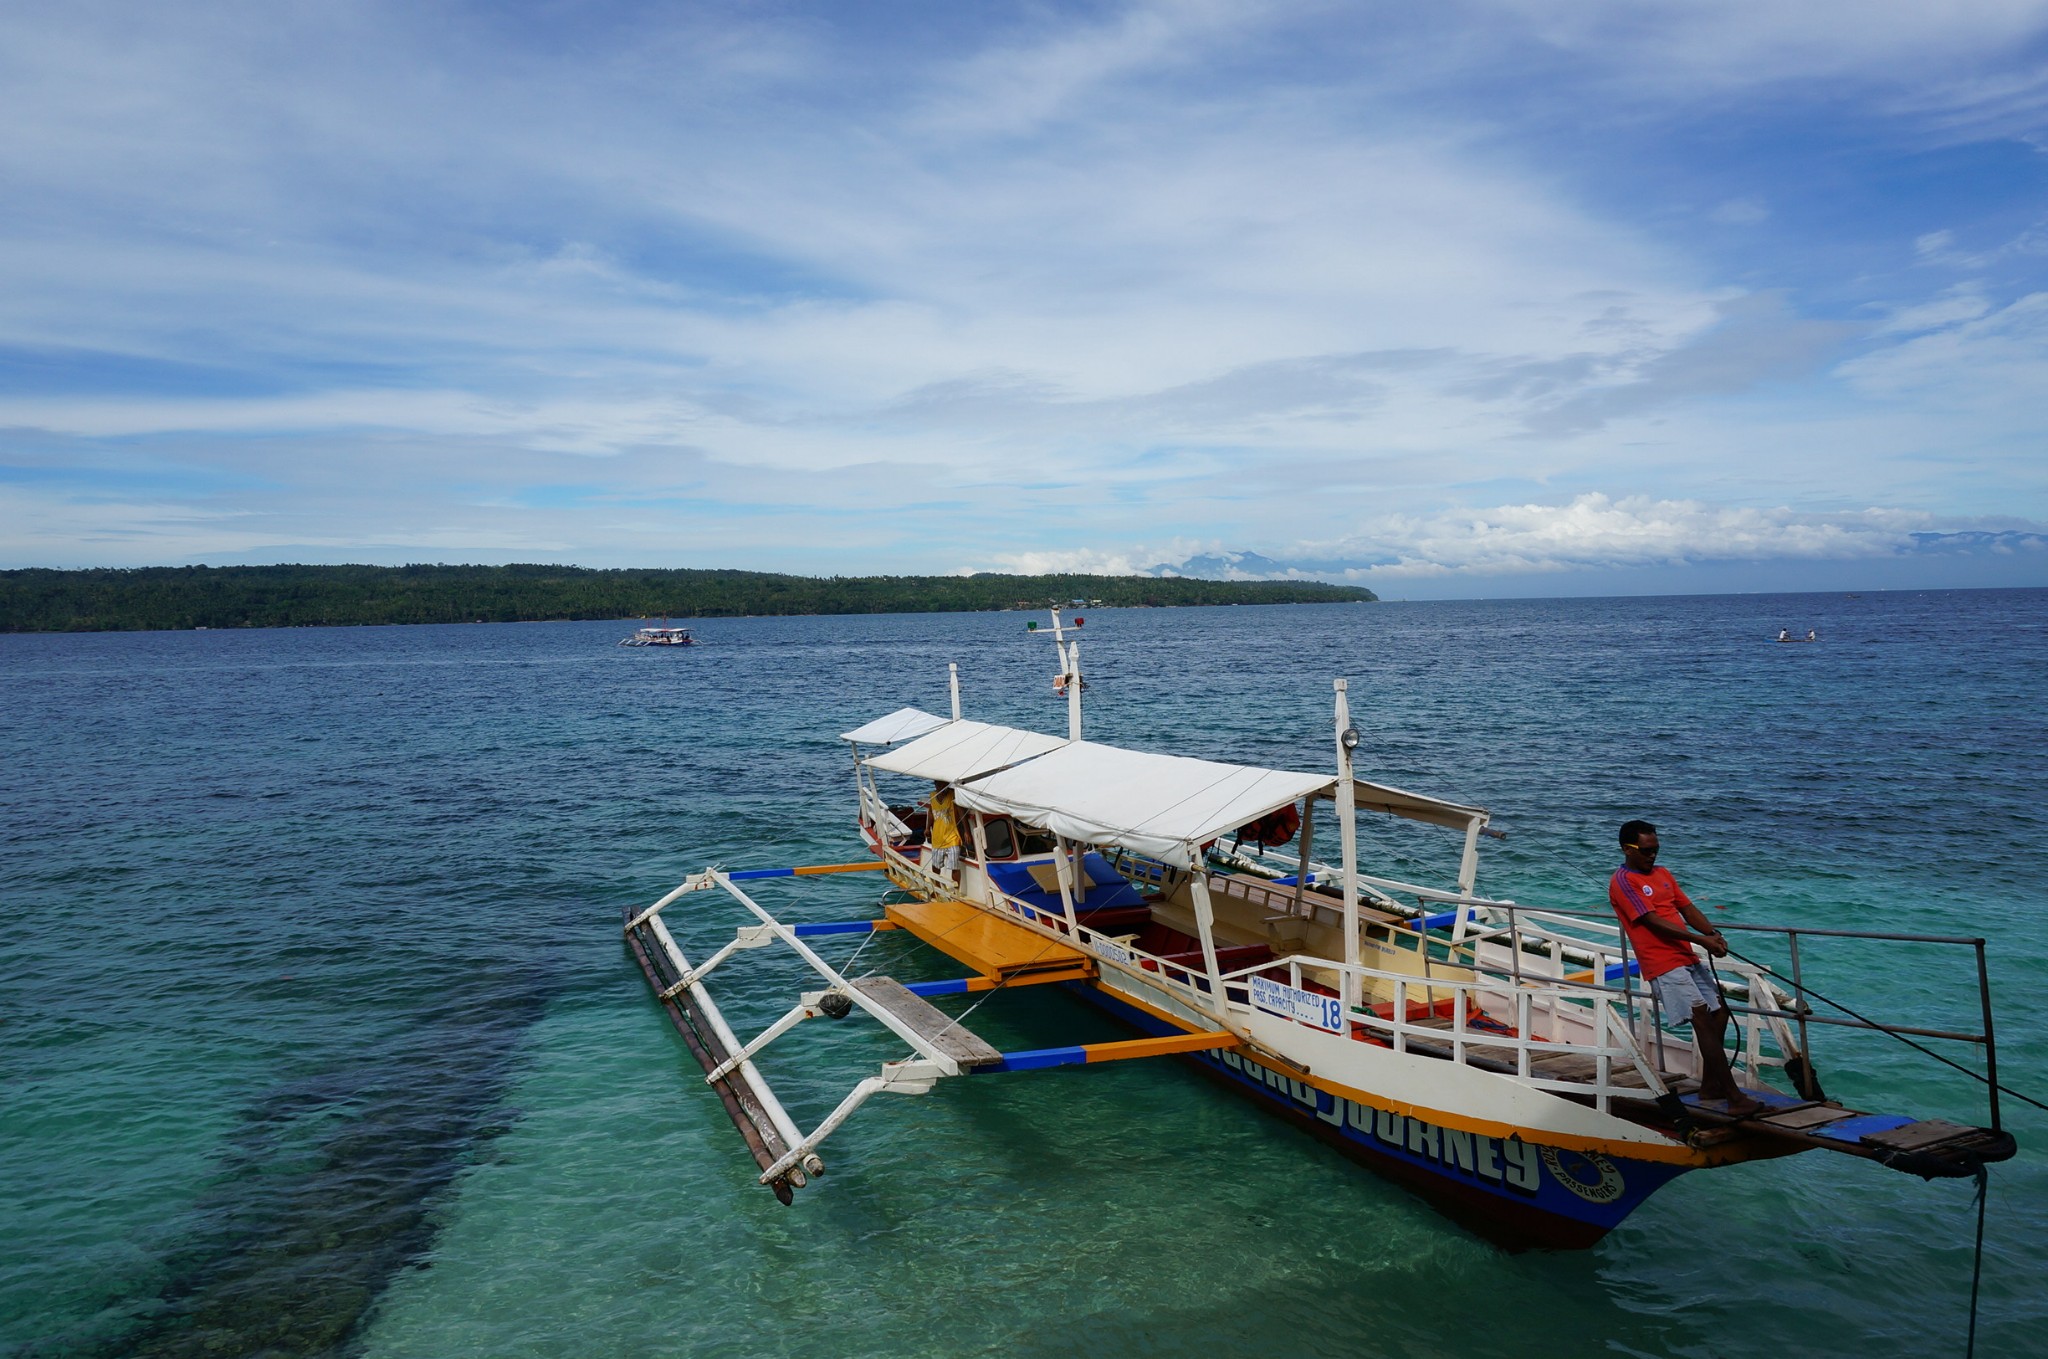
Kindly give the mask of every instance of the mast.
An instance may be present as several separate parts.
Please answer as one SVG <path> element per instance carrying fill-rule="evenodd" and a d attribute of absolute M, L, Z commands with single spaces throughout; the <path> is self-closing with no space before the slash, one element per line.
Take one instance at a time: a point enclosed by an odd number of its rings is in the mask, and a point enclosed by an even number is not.
<path fill-rule="evenodd" d="M 1052 619 L 1052 631 L 1059 668 L 1054 681 L 1055 692 L 1067 696 L 1069 739 L 1077 742 L 1082 739 L 1082 707 L 1081 698 L 1082 682 L 1078 656 L 1078 640 L 1067 637 L 1058 605 L 1050 608 Z M 1085 621 L 1077 616 L 1073 625 L 1077 631 Z M 1036 631 L 1038 626 L 1032 622 L 1029 629 Z"/>
<path fill-rule="evenodd" d="M 1357 872 L 1357 837 L 1353 753 L 1360 736 L 1350 720 L 1347 679 L 1335 679 L 1335 732 L 1338 772 L 1335 794 L 1342 851 L 1342 893 L 1345 972 L 1342 977 L 1341 996 L 1345 1015 L 1358 1003 L 1356 969 L 1360 961 Z"/>

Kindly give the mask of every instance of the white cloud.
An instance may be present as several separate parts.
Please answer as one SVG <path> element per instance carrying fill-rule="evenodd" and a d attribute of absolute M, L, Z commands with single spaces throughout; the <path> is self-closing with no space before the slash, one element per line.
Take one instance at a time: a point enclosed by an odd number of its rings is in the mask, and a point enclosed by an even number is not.
<path fill-rule="evenodd" d="M 1372 583 L 1582 575 L 1701 564 L 1836 562 L 1878 559 L 1934 550 L 1950 540 L 1992 553 L 2039 553 L 2048 542 L 2041 526 L 2010 519 L 1955 520 L 1920 511 L 1883 507 L 1819 512 L 1785 507 L 1730 506 L 1690 500 L 1585 493 L 1561 504 L 1527 503 L 1376 517 L 1343 539 L 1285 545 L 1273 559 L 1182 542 L 1155 549 L 1081 549 L 1005 556 L 976 569 L 1126 573 L 1196 559 L 1204 576 L 1237 579 L 1323 578 Z"/>
<path fill-rule="evenodd" d="M 1992 308 L 1982 293 L 1978 284 L 1960 284 L 1925 302 L 1892 308 L 1877 332 L 1882 335 L 1933 331 L 1980 318 Z"/>
<path fill-rule="evenodd" d="M 2017 259 L 2048 255 L 2048 220 L 2034 222 L 2019 232 L 1996 244 L 1981 250 L 1958 249 L 1956 232 L 1946 229 L 1921 235 L 1914 242 L 1916 253 L 1923 263 L 1959 269 L 1982 270 Z"/>
<path fill-rule="evenodd" d="M 1728 225 L 1755 225 L 1768 219 L 1770 215 L 1767 205 L 1757 198 L 1737 198 L 1722 202 L 1709 215 L 1711 220 Z"/>
<path fill-rule="evenodd" d="M 1917 0 L 1810 0 L 1794 5 L 1771 0 L 1683 0 L 1679 3 L 1644 5 L 1631 0 L 1596 0 L 1562 7 L 1542 0 L 1496 0 L 1490 7 L 1514 16 L 1547 41 L 1597 56 L 1629 71 L 1641 82 L 1671 90 L 1674 81 L 1689 81 L 1734 87 L 1799 78 L 1852 77 L 1927 85 L 1972 62 L 2006 57 L 2048 24 L 2048 4 L 2038 0 L 1960 0 L 1934 7 Z"/>
<path fill-rule="evenodd" d="M 1704 560 L 1836 559 L 1889 554 L 1909 543 L 1912 532 L 1930 527 L 1932 515 L 1881 508 L 1820 514 L 1783 507 L 1757 508 L 1586 493 L 1562 505 L 1524 504 L 1422 516 L 1396 516 L 1375 524 L 1358 537 L 1331 546 L 1327 555 L 1338 558 L 1363 550 L 1386 562 L 1369 568 L 1374 577 L 1426 576 L 1454 572 L 1491 575 L 1604 567 L 1653 566 Z"/>
<path fill-rule="evenodd" d="M 2004 411 L 2014 391 L 2048 392 L 2048 291 L 2028 294 L 1995 311 L 1982 311 L 1973 318 L 1958 317 L 1953 323 L 1842 363 L 1836 371 L 1857 389 L 1891 400 L 1911 399 L 1945 408 L 1992 405 Z M 2025 427 L 2041 430 L 2039 406 L 2013 411 Z"/>
<path fill-rule="evenodd" d="M 116 2 L 0 12 L 0 175 L 11 187 L 0 252 L 0 352 L 30 356 L 0 399 L 0 458 L 98 510 L 142 554 L 273 542 L 676 554 L 675 516 L 691 516 L 690 548 L 765 567 L 839 550 L 838 570 L 975 559 L 1131 568 L 1285 535 L 1337 542 L 1367 508 L 1424 570 L 1459 568 L 1443 505 L 1644 486 L 1709 502 L 1831 503 L 1843 484 L 1886 497 L 1956 445 L 2019 447 L 2038 403 L 2040 326 L 2023 300 L 2038 241 L 1948 203 L 1953 226 L 1920 237 L 1921 262 L 1980 276 L 1935 298 L 1895 301 L 1920 283 L 1844 281 L 1761 251 L 1803 229 L 1785 184 L 1753 173 L 1638 185 L 1618 142 L 1559 130 L 1618 111 L 1656 155 L 1727 112 L 1726 94 L 1802 74 L 1861 85 L 1842 107 L 1904 109 L 1945 128 L 1967 106 L 2016 117 L 2029 89 L 2016 56 L 2043 16 L 2037 4 L 1842 6 L 1471 3 L 1356 13 L 1315 1 L 1250 9 L 1203 0 L 974 13 L 908 32 L 856 7 L 694 7 L 577 13 L 573 42 L 524 11 L 279 7 L 218 1 L 175 11 Z M 133 466 L 195 478 L 187 521 L 103 484 Z M 1483 536 L 1502 557 L 1549 561 L 1534 522 L 1501 510 Z M 1114 546 L 1134 521 L 1188 551 L 1127 554 Z M 53 549 L 42 531 L 0 543 L 20 561 Z M 1888 227 L 1892 244 L 1928 220 L 1919 207 Z M 1874 339 L 1834 316 L 1879 316 Z"/>
<path fill-rule="evenodd" d="M 914 118 L 923 129 L 945 138 L 1020 134 L 1069 111 L 1079 101 L 1121 77 L 1177 65 L 1200 54 L 1211 45 L 1257 24 L 1255 12 L 1212 0 L 1153 0 L 1131 5 L 1096 22 L 1074 23 L 1070 17 L 1048 14 L 1015 41 L 990 46 L 945 72 Z"/>
<path fill-rule="evenodd" d="M 1916 253 L 1924 259 L 1939 260 L 1946 257 L 1955 240 L 1955 233 L 1948 228 L 1919 235 L 1914 242 Z"/>
<path fill-rule="evenodd" d="M 1156 563 L 1142 560 L 1131 553 L 1093 549 L 1039 551 L 997 555 L 991 565 L 967 569 L 1022 575 L 1057 574 L 1070 573 L 1126 576 L 1144 574 Z"/>

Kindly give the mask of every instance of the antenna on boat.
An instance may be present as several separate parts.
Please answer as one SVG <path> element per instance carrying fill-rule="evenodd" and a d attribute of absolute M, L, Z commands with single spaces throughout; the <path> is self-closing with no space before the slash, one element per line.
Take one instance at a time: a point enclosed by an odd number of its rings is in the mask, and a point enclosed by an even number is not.
<path fill-rule="evenodd" d="M 1083 686 L 1078 657 L 1078 641 L 1067 637 L 1058 606 L 1051 606 L 1052 635 L 1056 648 L 1059 670 L 1054 679 L 1054 693 L 1068 698 L 1069 739 L 1077 742 L 1082 739 L 1081 694 Z M 1076 615 L 1072 625 L 1077 631 L 1084 623 L 1084 619 Z M 1037 633 L 1039 625 L 1035 621 L 1027 623 L 1027 630 Z"/>
<path fill-rule="evenodd" d="M 959 681 L 958 667 L 957 663 L 949 663 L 949 687 L 951 703 L 951 715 L 954 722 L 962 719 L 962 710 Z"/>

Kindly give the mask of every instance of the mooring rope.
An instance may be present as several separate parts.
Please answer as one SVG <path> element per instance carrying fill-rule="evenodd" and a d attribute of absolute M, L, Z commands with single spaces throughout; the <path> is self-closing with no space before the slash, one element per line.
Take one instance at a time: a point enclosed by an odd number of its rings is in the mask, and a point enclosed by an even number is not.
<path fill-rule="evenodd" d="M 1968 1328 L 1965 1359 L 1972 1359 L 1978 1315 L 1979 1293 L 1983 1255 L 1984 1230 L 1988 1195 L 1988 1168 L 1980 1163 L 1976 1173 L 1977 1190 L 1975 1196 L 1977 1216 Z"/>
<path fill-rule="evenodd" d="M 1759 969 L 1770 978 L 1772 983 L 1786 986 L 1839 1011 L 1875 1030 L 1886 1034 L 1924 1054 L 1989 1086 L 1994 1084 L 1990 1078 L 1919 1043 L 1887 1026 L 1872 1020 L 1844 1004 L 1824 995 L 1811 987 L 1791 980 L 1775 969 L 1731 948 L 1728 955 Z M 1578 864 L 1538 845 L 1538 853 L 1591 884 L 1599 885 L 1599 881 Z M 1995 1083 L 1998 1091 L 2039 1109 L 2048 1110 L 2048 1105 L 2001 1083 Z"/>
<path fill-rule="evenodd" d="M 1801 983 L 1791 981 L 1769 967 L 1730 948 L 1729 954 L 1808 997 L 1831 1007 L 1986 1085 L 2036 1108 L 2048 1110 L 2048 1105 L 1928 1048 L 1896 1030 L 1871 1020 L 1853 1009 Z M 1976 1221 L 1965 1359 L 1973 1359 L 1979 1309 L 1989 1177 L 1988 1166 L 1980 1163 L 1975 1172 L 1976 1188 L 1975 1199 Z M 1550 856 L 1577 875 L 1591 882 L 1596 881 L 1584 869 L 1560 856 Z"/>

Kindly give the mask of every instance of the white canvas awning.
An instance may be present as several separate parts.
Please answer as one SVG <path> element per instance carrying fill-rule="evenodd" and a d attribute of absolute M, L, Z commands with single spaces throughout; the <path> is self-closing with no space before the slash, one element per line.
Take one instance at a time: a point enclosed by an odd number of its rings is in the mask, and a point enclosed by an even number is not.
<path fill-rule="evenodd" d="M 1081 842 L 1119 846 L 1184 867 L 1194 867 L 1201 844 L 1334 783 L 1331 776 L 1219 763 L 1192 758 L 1139 752 L 1082 741 L 1073 743 L 959 788 L 958 804 L 984 813 L 1006 815 Z"/>
<path fill-rule="evenodd" d="M 1354 780 L 1354 796 L 1359 810 L 1379 812 L 1464 831 L 1474 820 L 1485 821 L 1490 814 L 1484 809 L 1457 804 L 1362 780 Z"/>
<path fill-rule="evenodd" d="M 875 745 L 888 745 L 918 737 L 946 724 L 948 720 L 912 707 L 904 707 L 842 735 L 841 739 L 858 744 Z"/>
<path fill-rule="evenodd" d="M 1025 730 L 965 720 L 950 721 L 899 748 L 868 757 L 865 763 L 870 767 L 937 782 L 960 782 L 1042 755 L 1067 744 L 1066 739 Z"/>

